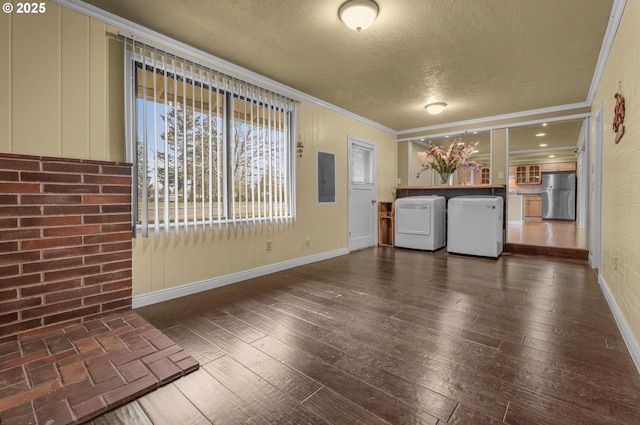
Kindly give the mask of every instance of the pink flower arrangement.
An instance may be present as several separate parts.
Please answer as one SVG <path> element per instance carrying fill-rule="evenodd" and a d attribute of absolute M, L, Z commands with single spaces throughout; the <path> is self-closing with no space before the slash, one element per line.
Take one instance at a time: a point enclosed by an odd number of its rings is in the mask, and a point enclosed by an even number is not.
<path fill-rule="evenodd" d="M 479 172 L 481 167 L 477 162 L 469 160 L 479 142 L 472 144 L 462 144 L 462 136 L 454 139 L 448 149 L 445 151 L 443 146 L 437 146 L 430 143 L 427 151 L 417 153 L 423 163 L 422 167 L 417 174 L 418 178 L 423 171 L 431 169 L 439 173 L 443 181 L 446 181 L 445 176 L 450 174 L 460 167 L 464 169 L 471 169 L 475 172 Z"/>

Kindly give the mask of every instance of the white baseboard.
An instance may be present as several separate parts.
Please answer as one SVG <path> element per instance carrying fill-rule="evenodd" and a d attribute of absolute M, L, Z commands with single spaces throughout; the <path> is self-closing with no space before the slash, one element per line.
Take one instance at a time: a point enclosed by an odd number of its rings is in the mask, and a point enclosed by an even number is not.
<path fill-rule="evenodd" d="M 300 266 L 348 254 L 349 252 L 347 248 L 336 250 L 294 259 L 227 275 L 192 283 L 187 284 L 172 288 L 165 289 L 145 294 L 133 296 L 132 301 L 132 307 L 137 308 L 193 294 L 249 279 Z"/>
<path fill-rule="evenodd" d="M 638 372 L 640 375 L 640 346 L 626 320 L 620 310 L 617 303 L 614 298 L 601 274 L 598 274 L 598 281 L 615 319 L 617 325 L 620 331 Z"/>

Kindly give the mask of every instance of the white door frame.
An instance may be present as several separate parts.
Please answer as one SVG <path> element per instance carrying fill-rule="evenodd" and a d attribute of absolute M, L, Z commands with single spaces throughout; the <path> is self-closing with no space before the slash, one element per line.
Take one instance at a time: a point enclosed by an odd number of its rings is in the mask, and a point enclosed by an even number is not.
<path fill-rule="evenodd" d="M 579 214 L 576 223 L 580 228 L 584 229 L 585 241 L 585 249 L 589 249 L 589 219 L 590 197 L 590 144 L 589 132 L 590 118 L 585 118 L 581 129 L 578 144 L 578 163 L 580 167 L 577 171 L 579 184 L 578 189 L 579 209 L 578 207 Z"/>
<path fill-rule="evenodd" d="M 602 161 L 603 127 L 602 116 L 603 104 L 602 100 L 595 115 L 594 124 L 594 131 L 593 138 L 594 142 L 593 161 L 593 213 L 590 219 L 592 232 L 589 256 L 589 262 L 592 268 L 600 269 L 601 263 L 601 236 L 602 192 Z"/>
<path fill-rule="evenodd" d="M 377 179 L 376 175 L 377 169 L 377 153 L 375 144 L 356 138 L 352 136 L 348 136 L 348 171 L 347 175 L 348 181 L 347 186 L 348 200 L 348 250 L 352 251 L 355 249 L 362 249 L 361 247 L 355 248 L 353 244 L 351 224 L 353 217 L 352 215 L 357 213 L 353 209 L 351 204 L 352 200 L 352 148 L 355 144 L 372 151 L 372 177 L 371 175 L 373 190 L 372 202 L 374 208 L 374 212 L 372 215 L 372 222 L 373 242 L 371 246 L 377 245 L 378 239 L 377 212 L 377 204 L 376 200 L 377 188 Z"/>

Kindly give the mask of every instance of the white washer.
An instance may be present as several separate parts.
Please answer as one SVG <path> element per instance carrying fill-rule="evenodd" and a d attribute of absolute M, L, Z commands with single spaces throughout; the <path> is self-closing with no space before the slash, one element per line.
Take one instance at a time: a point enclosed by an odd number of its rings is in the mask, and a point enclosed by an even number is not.
<path fill-rule="evenodd" d="M 448 239 L 447 252 L 497 258 L 503 251 L 503 198 L 498 196 L 488 196 L 476 195 L 450 198 L 448 202 Z"/>
<path fill-rule="evenodd" d="M 436 250 L 446 245 L 446 199 L 441 196 L 411 196 L 397 199 L 395 203 L 395 246 L 400 247 L 427 250 Z"/>

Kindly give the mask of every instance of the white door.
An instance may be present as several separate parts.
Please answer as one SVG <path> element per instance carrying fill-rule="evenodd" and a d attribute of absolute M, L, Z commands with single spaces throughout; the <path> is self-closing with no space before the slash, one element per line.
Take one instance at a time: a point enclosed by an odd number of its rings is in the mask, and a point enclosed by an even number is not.
<path fill-rule="evenodd" d="M 376 158 L 375 145 L 349 138 L 349 174 L 348 202 L 349 230 L 348 249 L 352 251 L 375 246 L 377 238 L 376 214 L 377 210 L 375 178 L 375 162 Z"/>

